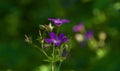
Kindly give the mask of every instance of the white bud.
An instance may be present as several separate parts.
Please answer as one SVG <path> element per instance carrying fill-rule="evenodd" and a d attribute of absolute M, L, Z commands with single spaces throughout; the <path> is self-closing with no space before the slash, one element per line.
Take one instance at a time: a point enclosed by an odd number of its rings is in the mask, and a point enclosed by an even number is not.
<path fill-rule="evenodd" d="M 54 26 L 53 27 L 51 23 L 49 23 L 48 27 L 50 30 L 51 32 L 53 30 Z"/>

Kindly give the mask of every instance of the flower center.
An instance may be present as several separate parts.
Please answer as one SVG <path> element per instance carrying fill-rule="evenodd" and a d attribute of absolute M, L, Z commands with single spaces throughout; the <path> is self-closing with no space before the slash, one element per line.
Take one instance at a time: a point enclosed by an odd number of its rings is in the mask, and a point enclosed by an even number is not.
<path fill-rule="evenodd" d="M 55 40 L 54 38 L 53 43 L 60 43 L 60 40 Z"/>
<path fill-rule="evenodd" d="M 54 21 L 56 22 L 54 23 L 62 23 L 59 19 Z"/>

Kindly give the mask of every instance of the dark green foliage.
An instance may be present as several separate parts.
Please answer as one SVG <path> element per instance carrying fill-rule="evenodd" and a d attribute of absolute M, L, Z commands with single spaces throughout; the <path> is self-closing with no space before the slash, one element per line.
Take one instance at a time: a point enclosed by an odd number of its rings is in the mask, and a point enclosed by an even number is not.
<path fill-rule="evenodd" d="M 55 18 L 59 17 L 62 18 L 66 18 L 72 21 L 68 24 L 62 25 L 60 31 L 61 32 L 63 31 L 70 36 L 74 36 L 74 32 L 72 30 L 73 26 L 79 23 L 80 22 L 84 22 L 86 27 L 90 29 L 94 30 L 96 39 L 98 39 L 98 35 L 100 31 L 104 31 L 108 34 L 107 35 L 106 45 L 108 49 L 108 52 L 103 58 L 99 59 L 96 58 L 96 52 L 88 47 L 87 46 L 83 48 L 80 47 L 78 43 L 77 45 L 73 39 L 72 45 L 73 44 L 71 51 L 71 53 L 67 60 L 62 64 L 61 71 L 120 71 L 120 50 L 120 46 L 119 48 L 120 42 L 120 31 L 119 33 L 120 27 L 120 1 L 118 0 L 0 0 L 0 71 L 10 71 L 7 69 L 10 69 L 14 71 L 33 71 L 38 67 L 44 64 L 48 65 L 47 64 L 47 63 L 42 60 L 45 59 L 45 58 L 39 50 L 35 49 L 36 48 L 30 46 L 24 41 L 25 39 L 24 34 L 28 34 L 33 37 L 32 38 L 32 39 L 36 39 L 39 34 L 38 35 L 39 25 L 42 24 L 49 24 L 49 22 L 47 19 L 52 17 Z"/>

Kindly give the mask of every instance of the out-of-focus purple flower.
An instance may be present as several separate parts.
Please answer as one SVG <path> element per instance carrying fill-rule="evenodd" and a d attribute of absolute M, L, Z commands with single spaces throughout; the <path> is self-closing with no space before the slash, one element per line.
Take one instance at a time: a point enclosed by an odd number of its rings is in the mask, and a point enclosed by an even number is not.
<path fill-rule="evenodd" d="M 74 26 L 73 29 L 74 32 L 79 32 L 83 30 L 84 28 L 84 24 L 80 24 L 82 23 L 79 24 Z"/>
<path fill-rule="evenodd" d="M 85 38 L 88 40 L 92 38 L 94 34 L 93 31 L 87 31 L 85 34 Z"/>
<path fill-rule="evenodd" d="M 59 46 L 63 43 L 68 41 L 68 39 L 63 33 L 58 36 L 55 36 L 57 35 L 53 32 L 50 32 L 49 37 L 50 35 L 50 38 L 46 38 L 45 41 L 48 43 L 52 43 L 56 46 Z"/>
<path fill-rule="evenodd" d="M 53 22 L 55 22 L 53 23 L 57 26 L 61 26 L 60 25 L 65 23 L 69 23 L 70 21 L 66 19 L 54 18 L 48 18 L 48 20 L 49 20 Z"/>

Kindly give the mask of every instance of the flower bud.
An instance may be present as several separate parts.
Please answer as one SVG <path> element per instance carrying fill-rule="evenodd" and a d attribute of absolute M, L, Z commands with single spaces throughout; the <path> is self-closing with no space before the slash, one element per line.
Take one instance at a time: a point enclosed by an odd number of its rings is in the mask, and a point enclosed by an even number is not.
<path fill-rule="evenodd" d="M 30 36 L 29 38 L 26 34 L 25 36 L 25 41 L 28 43 L 32 43 L 32 40 Z"/>
<path fill-rule="evenodd" d="M 38 26 L 41 28 L 39 29 L 45 29 L 45 26 L 43 25 Z"/>
<path fill-rule="evenodd" d="M 48 31 L 52 31 L 54 27 L 54 25 L 53 27 L 51 23 L 48 24 L 50 25 L 40 25 L 40 28 L 43 29 L 47 30 Z"/>
<path fill-rule="evenodd" d="M 50 25 L 45 25 L 46 30 L 51 31 L 53 30 L 54 26 L 53 27 L 51 23 L 48 24 Z"/>

